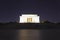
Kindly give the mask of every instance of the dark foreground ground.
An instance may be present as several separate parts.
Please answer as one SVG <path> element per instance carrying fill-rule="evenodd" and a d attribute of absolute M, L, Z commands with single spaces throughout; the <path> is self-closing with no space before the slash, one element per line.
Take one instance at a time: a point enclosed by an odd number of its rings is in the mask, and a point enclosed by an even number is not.
<path fill-rule="evenodd" d="M 39 30 L 39 34 L 40 38 L 39 40 L 60 40 L 60 24 L 48 24 L 50 23 L 46 24 L 32 24 L 28 23 L 30 24 L 25 24 L 13 23 L 7 23 L 3 24 L 0 24 L 0 40 L 18 40 L 18 36 L 20 31 L 18 31 L 22 29 L 23 31 L 25 29 L 30 30 L 28 29 L 33 30 Z"/>
<path fill-rule="evenodd" d="M 22 23 L 18 24 L 20 23 L 3 23 L 5 24 L 0 23 L 0 29 L 60 29 L 60 24 L 48 23 L 41 24 L 37 23 L 38 24 L 34 23 L 32 24 L 30 23 L 20 24 Z"/>

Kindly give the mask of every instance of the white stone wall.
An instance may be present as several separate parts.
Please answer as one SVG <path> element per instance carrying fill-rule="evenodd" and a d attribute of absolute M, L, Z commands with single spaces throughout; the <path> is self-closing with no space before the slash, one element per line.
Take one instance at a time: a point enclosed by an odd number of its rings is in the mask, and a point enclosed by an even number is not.
<path fill-rule="evenodd" d="M 20 15 L 20 19 L 19 23 L 40 23 L 40 18 L 39 20 L 40 17 L 36 15 L 22 15 L 21 17 Z M 28 18 L 32 18 L 32 21 L 28 22 L 27 19 Z"/>

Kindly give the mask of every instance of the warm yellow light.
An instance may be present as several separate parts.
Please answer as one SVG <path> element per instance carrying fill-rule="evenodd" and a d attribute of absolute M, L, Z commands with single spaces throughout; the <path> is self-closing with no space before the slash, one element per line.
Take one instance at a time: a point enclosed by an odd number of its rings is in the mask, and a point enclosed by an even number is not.
<path fill-rule="evenodd" d="M 27 22 L 32 22 L 32 18 L 27 18 Z"/>

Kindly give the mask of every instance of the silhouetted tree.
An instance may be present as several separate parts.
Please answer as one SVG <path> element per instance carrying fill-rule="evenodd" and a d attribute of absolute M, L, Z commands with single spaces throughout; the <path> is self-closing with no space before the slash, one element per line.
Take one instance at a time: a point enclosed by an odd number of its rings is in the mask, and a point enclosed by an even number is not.
<path fill-rule="evenodd" d="M 59 22 L 55 24 L 60 24 L 60 22 Z"/>
<path fill-rule="evenodd" d="M 46 23 L 53 23 L 47 20 L 43 22 Z"/>

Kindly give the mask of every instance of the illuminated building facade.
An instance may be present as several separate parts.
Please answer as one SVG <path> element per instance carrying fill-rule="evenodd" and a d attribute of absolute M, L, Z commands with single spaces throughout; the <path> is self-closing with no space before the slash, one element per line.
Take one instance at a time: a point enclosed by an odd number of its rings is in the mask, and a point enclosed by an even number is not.
<path fill-rule="evenodd" d="M 23 15 L 19 16 L 20 20 L 19 18 L 19 23 L 40 23 L 40 16 L 39 16 L 36 14 L 21 14 Z"/>

